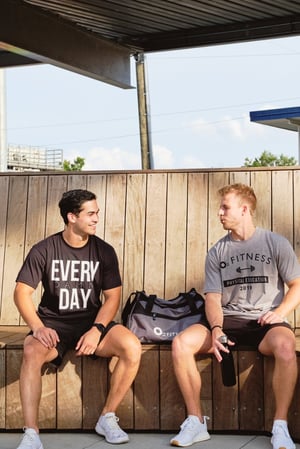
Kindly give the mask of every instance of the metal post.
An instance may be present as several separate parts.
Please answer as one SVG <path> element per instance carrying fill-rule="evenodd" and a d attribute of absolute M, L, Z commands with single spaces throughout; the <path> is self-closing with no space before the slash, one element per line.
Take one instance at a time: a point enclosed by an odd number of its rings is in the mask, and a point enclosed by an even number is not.
<path fill-rule="evenodd" d="M 7 171 L 7 154 L 6 133 L 6 99 L 5 76 L 5 70 L 0 68 L 0 172 Z"/>
<path fill-rule="evenodd" d="M 151 143 L 150 122 L 150 118 L 148 101 L 147 92 L 147 86 L 145 74 L 145 57 L 143 53 L 139 53 L 135 55 L 136 67 L 137 89 L 138 98 L 139 114 L 140 133 L 141 153 L 142 165 L 142 169 L 153 169 L 153 161 Z"/>
<path fill-rule="evenodd" d="M 298 165 L 300 165 L 300 126 L 298 126 Z"/>

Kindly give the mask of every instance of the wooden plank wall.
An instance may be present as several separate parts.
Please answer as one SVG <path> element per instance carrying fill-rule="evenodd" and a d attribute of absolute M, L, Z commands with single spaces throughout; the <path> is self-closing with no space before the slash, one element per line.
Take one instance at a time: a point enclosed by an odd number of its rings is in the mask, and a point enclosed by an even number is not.
<path fill-rule="evenodd" d="M 201 292 L 203 287 L 205 258 L 207 250 L 225 233 L 217 218 L 219 201 L 217 190 L 224 185 L 233 182 L 242 182 L 252 184 L 259 199 L 256 219 L 257 225 L 269 228 L 286 236 L 294 247 L 296 252 L 300 256 L 300 203 L 297 197 L 300 187 L 300 169 L 296 167 L 273 169 L 173 171 L 103 172 L 11 174 L 0 174 L 0 187 L 2 202 L 0 221 L 0 325 L 17 325 L 22 324 L 12 299 L 16 275 L 30 247 L 39 240 L 63 228 L 57 204 L 64 191 L 75 188 L 88 188 L 97 194 L 100 211 L 98 234 L 114 246 L 118 255 L 123 281 L 123 303 L 133 290 L 144 289 L 149 293 L 155 293 L 167 299 L 176 296 L 179 292 L 194 287 Z M 294 326 L 300 328 L 300 315 L 298 311 L 289 318 Z M 36 302 L 41 294 L 39 290 L 36 295 Z"/>
<path fill-rule="evenodd" d="M 98 235 L 113 245 L 118 255 L 123 282 L 123 304 L 132 291 L 143 288 L 149 293 L 155 293 L 167 299 L 193 287 L 202 293 L 204 278 L 204 264 L 207 251 L 224 233 L 217 217 L 219 204 L 218 189 L 228 183 L 240 182 L 252 184 L 258 197 L 257 225 L 272 229 L 287 237 L 300 258 L 300 203 L 298 199 L 300 188 L 300 167 L 266 169 L 205 170 L 69 173 L 0 174 L 0 187 L 2 202 L 0 221 L 0 327 L 13 326 L 17 331 L 22 322 L 13 303 L 12 295 L 17 273 L 30 247 L 39 240 L 64 228 L 57 204 L 63 192 L 75 188 L 86 188 L 96 193 L 100 209 Z M 271 385 L 272 360 L 265 359 L 255 352 L 239 352 L 234 355 L 239 370 L 239 385 L 228 390 L 222 386 L 219 367 L 212 357 L 200 357 L 197 364 L 204 377 L 202 399 L 204 412 L 212 417 L 208 427 L 218 430 L 269 430 L 272 422 L 273 399 L 270 395 Z M 57 372 L 47 372 L 43 377 L 43 396 L 40 413 L 41 428 L 92 429 L 107 392 L 112 361 L 79 359 L 70 351 L 62 369 Z M 124 429 L 177 429 L 185 416 L 184 404 L 177 386 L 172 367 L 170 348 L 163 346 L 159 348 L 144 347 L 141 368 L 134 383 L 118 410 Z M 0 363 L 6 370 L 0 370 L 0 428 L 14 429 L 22 425 L 18 382 L 22 351 L 21 344 L 14 346 L 11 342 L 8 350 L 0 349 Z M 291 413 L 291 423 L 294 436 L 300 437 L 298 417 L 300 383 L 296 391 Z M 288 318 L 294 327 L 300 329 L 300 314 L 298 310 Z M 40 288 L 34 297 L 37 303 L 41 292 Z M 64 388 L 71 382 L 72 388 Z"/>

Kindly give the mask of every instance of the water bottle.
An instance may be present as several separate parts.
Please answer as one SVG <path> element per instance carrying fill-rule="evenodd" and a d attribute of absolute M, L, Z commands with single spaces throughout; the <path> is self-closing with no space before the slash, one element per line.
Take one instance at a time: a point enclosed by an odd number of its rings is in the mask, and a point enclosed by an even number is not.
<path fill-rule="evenodd" d="M 229 349 L 229 353 L 223 351 L 219 351 L 222 357 L 221 366 L 222 379 L 224 386 L 232 386 L 236 384 L 236 379 L 234 362 L 232 353 L 228 344 L 228 339 L 226 335 L 222 335 L 219 339 L 219 340 L 223 345 L 224 346 Z"/>

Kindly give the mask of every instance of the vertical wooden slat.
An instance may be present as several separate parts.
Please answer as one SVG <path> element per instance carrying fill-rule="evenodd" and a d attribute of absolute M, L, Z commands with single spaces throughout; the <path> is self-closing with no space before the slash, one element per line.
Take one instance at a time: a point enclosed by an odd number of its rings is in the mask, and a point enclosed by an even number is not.
<path fill-rule="evenodd" d="M 262 355 L 255 351 L 238 351 L 239 381 L 239 402 L 240 424 L 240 430 L 251 431 L 264 431 L 264 406 L 263 397 L 264 387 L 262 379 L 263 379 L 263 359 Z"/>
<path fill-rule="evenodd" d="M 24 424 L 22 411 L 19 390 L 19 377 L 22 358 L 22 349 L 11 348 L 13 349 L 7 349 L 6 354 L 7 375 L 6 376 L 6 429 L 18 429 L 22 428 Z"/>
<path fill-rule="evenodd" d="M 293 246 L 294 233 L 293 232 L 293 180 L 291 171 L 274 171 L 272 174 L 272 205 L 273 227 L 273 231 L 285 236 Z M 294 326 L 295 322 L 295 312 L 293 311 L 287 317 L 291 325 Z"/>
<path fill-rule="evenodd" d="M 300 170 L 293 172 L 294 178 L 294 190 L 293 194 L 294 200 L 294 220 L 293 224 L 294 236 L 294 249 L 300 263 L 300 225 L 299 227 L 300 219 L 300 203 L 299 199 L 300 185 Z M 300 308 L 298 307 L 295 312 L 295 327 L 300 328 Z"/>
<path fill-rule="evenodd" d="M 290 433 L 293 439 L 298 439 L 299 441 L 300 435 L 300 378 L 298 375 L 295 391 L 293 397 L 292 403 L 289 410 L 288 421 L 288 425 Z M 299 373 L 300 371 L 300 357 L 297 357 L 298 371 Z"/>
<path fill-rule="evenodd" d="M 204 282 L 204 271 L 205 259 L 207 251 L 207 222 L 208 178 L 207 174 L 197 173 L 190 173 L 188 177 L 188 206 L 187 213 L 187 253 L 186 276 L 186 291 L 193 287 L 197 289 L 200 293 L 202 291 Z"/>
<path fill-rule="evenodd" d="M 59 175 L 57 176 L 49 176 L 48 185 L 47 211 L 46 214 L 46 223 L 45 236 L 48 236 L 64 229 L 64 225 L 59 209 L 58 204 L 61 198 L 63 193 L 67 190 L 67 175 Z"/>
<path fill-rule="evenodd" d="M 94 429 L 98 419 L 106 400 L 109 386 L 108 385 L 108 362 L 106 358 L 98 358 L 94 360 L 88 357 L 83 357 L 82 362 L 83 363 L 82 386 L 83 414 L 83 429 L 90 430 Z"/>
<path fill-rule="evenodd" d="M 164 173 L 149 173 L 147 176 L 147 193 L 146 216 L 145 251 L 144 289 L 149 293 L 154 293 L 163 299 L 164 295 L 165 275 L 165 253 L 166 219 L 166 203 L 167 175 Z"/>
<path fill-rule="evenodd" d="M 106 208 L 106 186 L 107 176 L 103 174 L 99 175 L 89 175 L 87 181 L 87 189 L 95 193 L 97 197 L 97 201 L 99 209 L 99 220 L 97 226 L 97 234 L 100 238 L 104 238 L 104 228 Z"/>
<path fill-rule="evenodd" d="M 298 258 L 299 262 L 300 260 L 300 225 L 299 227 L 300 219 L 300 203 L 299 199 L 300 185 L 300 170 L 298 171 L 294 171 L 293 173 L 294 177 L 293 196 L 293 201 L 294 221 L 293 225 L 294 233 L 294 249 Z"/>
<path fill-rule="evenodd" d="M 146 174 L 129 174 L 127 180 L 126 214 L 125 231 L 124 260 L 123 281 L 123 286 L 124 292 L 130 292 L 143 289 L 144 259 L 145 225 L 146 191 Z"/>
<path fill-rule="evenodd" d="M 6 405 L 6 385 L 7 383 L 5 375 L 6 375 L 6 359 L 5 355 L 6 355 L 4 344 L 0 349 L 0 429 L 5 429 L 6 423 L 5 417 Z"/>
<path fill-rule="evenodd" d="M 227 387 L 223 385 L 221 374 L 221 367 L 219 362 L 213 357 L 213 389 L 214 425 L 214 430 L 228 430 L 237 429 L 239 425 L 238 418 L 239 420 L 238 405 L 238 381 L 235 386 Z M 237 374 L 237 356 L 236 352 L 233 353 Z"/>
<path fill-rule="evenodd" d="M 186 221 L 187 213 L 187 173 L 169 173 L 168 178 L 167 215 L 166 253 L 165 273 L 165 297 L 170 298 L 175 296 L 180 292 L 185 290 L 186 278 L 186 233 L 187 225 Z"/>
<path fill-rule="evenodd" d="M 255 194 L 257 198 L 257 209 L 254 216 L 256 225 L 263 228 L 267 229 L 271 229 L 272 225 L 272 206 L 271 202 L 272 194 L 271 173 L 268 171 L 255 171 L 251 173 L 251 185 L 254 190 Z"/>
<path fill-rule="evenodd" d="M 120 175 L 108 175 L 107 180 L 107 193 L 106 204 L 105 227 L 105 232 L 104 239 L 114 247 L 119 261 L 121 275 L 123 279 L 123 268 L 124 246 L 124 230 L 126 207 L 126 193 L 127 179 L 125 173 Z M 124 296 L 127 297 L 127 292 L 123 292 Z"/>
<path fill-rule="evenodd" d="M 210 418 L 207 422 L 208 429 L 213 429 L 213 396 L 212 373 L 212 367 L 213 365 L 212 360 L 212 356 L 204 355 L 200 355 L 196 356 L 196 360 L 197 368 L 201 376 L 201 391 L 200 395 L 201 403 L 201 408 L 203 416 L 207 416 Z"/>
<path fill-rule="evenodd" d="M 133 390 L 132 385 L 126 394 L 122 401 L 118 407 L 117 412 L 118 418 L 119 416 L 121 426 L 127 429 L 133 429 L 134 425 L 134 407 L 133 394 Z M 118 358 L 113 356 L 109 363 L 109 381 L 115 368 L 116 363 L 118 363 Z"/>
<path fill-rule="evenodd" d="M 0 176 L 0 188 L 2 205 L 1 209 L 0 220 L 0 275 L 0 319 L 2 314 L 1 314 L 3 297 L 2 293 L 4 284 L 3 283 L 3 268 L 4 264 L 3 263 L 5 255 L 6 237 L 7 216 L 8 202 L 9 176 Z"/>
<path fill-rule="evenodd" d="M 81 392 L 82 376 L 82 358 L 75 355 L 75 351 L 69 351 L 64 359 L 63 363 L 57 372 L 57 429 L 78 429 L 82 428 L 82 416 L 83 412 L 82 407 L 82 396 Z"/>
<path fill-rule="evenodd" d="M 235 172 L 231 172 L 229 178 L 229 183 L 231 184 L 240 183 L 248 185 L 250 185 L 250 172 L 242 171 L 239 171 Z"/>
<path fill-rule="evenodd" d="M 160 422 L 160 430 L 171 430 L 178 429 L 180 425 L 186 417 L 185 410 L 185 405 L 177 383 L 173 368 L 172 358 L 170 348 L 163 345 L 160 349 Z"/>
<path fill-rule="evenodd" d="M 159 371 L 160 367 L 159 360 L 159 350 L 157 346 L 143 345 L 142 357 L 140 367 L 134 383 L 134 430 L 156 430 L 160 428 L 159 424 Z"/>
<path fill-rule="evenodd" d="M 293 246 L 293 180 L 291 171 L 274 171 L 272 174 L 272 204 L 273 226 L 273 231 L 285 236 Z"/>
<path fill-rule="evenodd" d="M 39 410 L 39 425 L 41 429 L 51 429 L 56 428 L 57 413 L 56 406 L 57 402 L 56 381 L 56 369 L 50 365 L 46 365 L 43 370 L 42 381 L 42 396 L 40 405 Z"/>
<path fill-rule="evenodd" d="M 271 432 L 272 428 L 275 410 L 275 400 L 272 387 L 272 383 L 274 367 L 274 359 L 271 357 L 264 357 L 264 416 L 265 419 L 264 424 L 264 430 Z"/>
<path fill-rule="evenodd" d="M 220 203 L 220 198 L 218 194 L 218 190 L 229 183 L 229 174 L 226 172 L 215 172 L 209 174 L 208 209 L 208 228 L 207 233 L 208 249 L 210 249 L 221 237 L 225 235 L 223 228 L 219 221 L 218 214 Z"/>
<path fill-rule="evenodd" d="M 3 279 L 5 280 L 2 291 L 1 324 L 19 324 L 19 314 L 12 300 L 12 295 L 15 285 L 15 279 L 23 261 L 24 253 L 25 228 L 26 216 L 27 195 L 28 183 L 28 178 L 25 174 L 24 176 L 14 176 L 10 178 L 7 221 L 7 227 L 5 251 L 5 256 L 3 261 L 4 265 Z"/>
<path fill-rule="evenodd" d="M 30 176 L 29 178 L 27 208 L 26 231 L 25 250 L 26 254 L 33 245 L 44 238 L 45 234 L 45 230 L 46 210 L 48 178 L 47 176 Z"/>
<path fill-rule="evenodd" d="M 87 187 L 87 178 L 86 173 L 85 175 L 83 171 L 82 173 L 70 174 L 70 172 L 68 172 L 68 177 L 67 190 L 80 189 L 86 189 Z"/>
<path fill-rule="evenodd" d="M 27 210 L 25 245 L 25 252 L 24 256 L 26 256 L 32 246 L 44 238 L 45 234 L 46 205 L 47 199 L 47 186 L 48 176 L 30 176 L 29 179 L 28 191 Z M 40 287 L 34 292 L 33 297 L 36 307 L 40 301 L 41 289 Z"/>

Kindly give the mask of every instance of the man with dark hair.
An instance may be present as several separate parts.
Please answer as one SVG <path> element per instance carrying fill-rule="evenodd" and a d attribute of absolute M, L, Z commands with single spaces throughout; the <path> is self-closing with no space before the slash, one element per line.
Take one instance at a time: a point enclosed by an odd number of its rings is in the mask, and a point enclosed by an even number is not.
<path fill-rule="evenodd" d="M 121 283 L 117 257 L 113 247 L 95 235 L 99 211 L 95 194 L 86 190 L 76 189 L 64 193 L 59 203 L 60 212 L 65 224 L 64 230 L 53 235 L 34 245 L 29 252 L 17 277 L 14 298 L 15 303 L 22 317 L 31 330 L 25 341 L 20 377 L 20 391 L 24 420 L 24 436 L 17 449 L 44 449 L 39 437 L 38 420 L 38 412 L 41 396 L 41 368 L 47 362 L 59 366 L 67 349 L 75 349 L 77 356 L 92 356 L 109 357 L 116 356 L 118 360 L 112 375 L 110 389 L 95 429 L 97 433 L 105 437 L 107 442 L 115 444 L 127 442 L 129 437 L 119 426 L 115 412 L 135 378 L 139 365 L 141 354 L 141 345 L 136 336 L 123 326 L 113 321 L 120 305 Z M 41 280 L 43 288 L 43 296 L 36 312 L 31 296 Z M 102 292 L 104 298 L 103 305 L 100 298 Z"/>
<path fill-rule="evenodd" d="M 181 426 L 181 430 L 171 441 L 171 445 L 184 447 L 210 438 L 206 423 L 207 417 L 203 416 L 200 402 L 201 380 L 195 361 L 195 353 L 213 353 L 218 361 L 222 360 L 221 351 L 230 352 L 222 343 L 225 333 L 228 337 L 230 345 L 247 345 L 259 350 L 262 354 L 275 357 L 275 365 L 272 382 L 275 399 L 275 410 L 271 442 L 274 449 L 295 449 L 295 445 L 290 437 L 287 424 L 288 411 L 293 395 L 297 377 L 297 364 L 295 348 L 295 336 L 286 318 L 300 303 L 300 268 L 296 255 L 287 239 L 273 232 L 255 226 L 253 217 L 256 206 L 256 197 L 252 188 L 243 184 L 232 184 L 219 190 L 220 197 L 219 218 L 223 227 L 228 233 L 215 244 L 209 251 L 206 258 L 204 291 L 207 321 L 191 326 L 174 338 L 172 350 L 175 373 L 186 404 L 188 417 Z"/>

